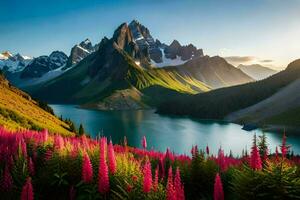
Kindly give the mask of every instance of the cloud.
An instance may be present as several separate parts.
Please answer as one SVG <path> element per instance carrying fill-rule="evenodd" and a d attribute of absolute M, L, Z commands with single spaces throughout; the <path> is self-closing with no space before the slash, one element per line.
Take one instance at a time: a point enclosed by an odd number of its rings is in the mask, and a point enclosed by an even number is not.
<path fill-rule="evenodd" d="M 230 63 L 245 63 L 250 62 L 255 60 L 255 57 L 251 56 L 228 56 L 230 57 L 225 57 L 225 60 Z"/>
<path fill-rule="evenodd" d="M 263 60 L 260 60 L 261 63 L 269 63 L 273 62 L 273 60 L 267 59 Z"/>

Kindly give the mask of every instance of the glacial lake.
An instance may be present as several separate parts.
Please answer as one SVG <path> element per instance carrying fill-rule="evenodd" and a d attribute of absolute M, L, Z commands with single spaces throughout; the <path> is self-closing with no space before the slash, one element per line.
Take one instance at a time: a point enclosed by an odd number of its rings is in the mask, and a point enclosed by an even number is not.
<path fill-rule="evenodd" d="M 261 135 L 262 130 L 246 131 L 242 130 L 242 126 L 235 124 L 212 120 L 200 120 L 181 117 L 173 117 L 156 114 L 154 110 L 120 111 L 101 111 L 81 109 L 74 105 L 51 105 L 56 115 L 65 118 L 70 118 L 78 128 L 80 123 L 84 124 L 85 131 L 93 137 L 100 135 L 104 135 L 112 139 L 114 143 L 121 143 L 125 135 L 130 146 L 141 147 L 141 140 L 143 136 L 146 136 L 149 149 L 153 148 L 159 151 L 165 151 L 168 147 L 176 153 L 190 154 L 191 145 L 198 145 L 199 148 L 205 148 L 208 144 L 212 153 L 216 154 L 220 146 L 224 149 L 225 153 L 229 154 L 230 150 L 236 155 L 240 155 L 243 149 L 247 148 L 249 152 L 254 134 Z M 266 132 L 268 144 L 271 152 L 275 152 L 275 147 L 281 144 L 282 133 L 278 133 Z M 294 153 L 300 154 L 300 136 L 287 134 L 287 143 L 291 146 Z"/>

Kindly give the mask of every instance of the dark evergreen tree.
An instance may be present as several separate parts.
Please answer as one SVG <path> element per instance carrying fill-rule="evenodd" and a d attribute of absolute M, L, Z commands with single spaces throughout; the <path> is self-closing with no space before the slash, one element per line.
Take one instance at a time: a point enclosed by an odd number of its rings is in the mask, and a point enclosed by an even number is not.
<path fill-rule="evenodd" d="M 85 134 L 85 132 L 84 128 L 82 124 L 80 124 L 78 133 L 80 137 L 81 136 Z"/>
<path fill-rule="evenodd" d="M 258 144 L 259 152 L 262 159 L 263 157 L 263 160 L 265 160 L 267 156 L 268 152 L 267 138 L 265 133 L 263 131 L 263 133 L 260 137 L 259 135 L 259 140 Z"/>
<path fill-rule="evenodd" d="M 70 128 L 70 132 L 71 131 L 75 133 L 77 132 L 76 129 L 76 128 L 73 122 L 69 121 Z"/>

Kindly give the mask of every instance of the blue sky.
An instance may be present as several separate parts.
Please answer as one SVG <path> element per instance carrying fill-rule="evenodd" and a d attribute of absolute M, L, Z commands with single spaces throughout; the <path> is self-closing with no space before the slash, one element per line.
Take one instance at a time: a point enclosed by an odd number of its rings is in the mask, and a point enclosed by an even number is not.
<path fill-rule="evenodd" d="M 259 63 L 278 68 L 284 67 L 291 61 L 300 57 L 300 0 L 196 0 L 192 1 L 186 0 L 179 1 L 175 0 L 142 0 L 138 1 L 128 0 L 97 1 L 79 0 L 29 0 L 25 1 L 19 0 L 0 0 L 0 51 L 8 50 L 14 53 L 19 52 L 24 55 L 35 56 L 48 54 L 55 50 L 62 50 L 68 55 L 72 46 L 86 38 L 90 38 L 93 43 L 99 42 L 104 35 L 110 37 L 117 26 L 123 22 L 129 22 L 133 19 L 136 19 L 149 28 L 153 36 L 166 43 L 170 43 L 173 39 L 177 39 L 183 44 L 193 43 L 198 47 L 203 49 L 206 54 L 211 55 L 232 56 L 232 62 Z"/>

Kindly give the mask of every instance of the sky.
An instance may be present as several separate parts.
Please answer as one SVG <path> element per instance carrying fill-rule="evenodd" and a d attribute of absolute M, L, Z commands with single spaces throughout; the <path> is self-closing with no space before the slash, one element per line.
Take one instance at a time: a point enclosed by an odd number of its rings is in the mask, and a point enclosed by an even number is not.
<path fill-rule="evenodd" d="M 211 56 L 218 55 L 226 57 L 229 62 L 235 65 L 259 63 L 279 70 L 285 68 L 293 60 L 300 58 L 300 0 L 138 0 L 112 0 L 108 1 L 84 0 L 0 0 L 0 51 L 8 50 L 12 52 L 35 57 L 42 55 L 47 55 L 56 50 L 64 51 L 68 56 L 72 47 L 88 37 L 93 43 L 98 43 L 104 36 L 111 37 L 115 29 L 123 22 L 129 22 L 134 19 L 148 27 L 153 37 L 158 39 L 162 42 L 169 44 L 176 38 L 182 45 L 191 43 L 204 50 L 204 53 Z"/>

